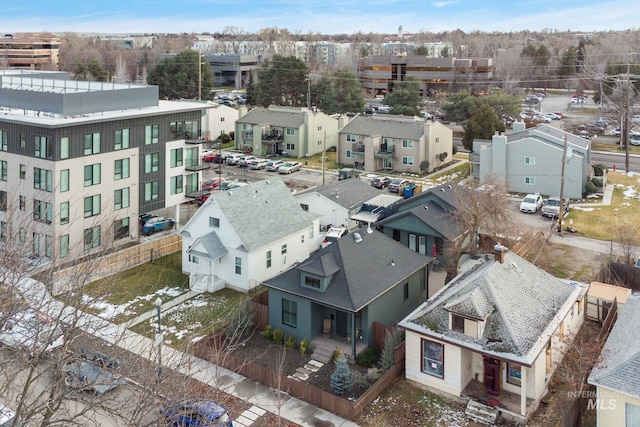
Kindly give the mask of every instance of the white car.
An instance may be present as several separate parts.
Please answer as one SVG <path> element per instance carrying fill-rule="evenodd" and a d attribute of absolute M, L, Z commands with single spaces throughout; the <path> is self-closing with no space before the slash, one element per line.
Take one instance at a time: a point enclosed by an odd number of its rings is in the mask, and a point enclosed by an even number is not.
<path fill-rule="evenodd" d="M 544 114 L 544 116 L 552 120 L 561 120 L 561 117 L 558 115 L 554 113 L 548 113 Z"/>
<path fill-rule="evenodd" d="M 280 160 L 271 160 L 267 162 L 266 170 L 269 171 L 273 172 L 277 172 L 279 167 L 284 164 L 284 161 Z"/>
<path fill-rule="evenodd" d="M 522 201 L 519 208 L 521 212 L 530 213 L 535 213 L 541 208 L 543 203 L 543 199 L 541 195 L 536 193 L 537 194 L 527 194 Z"/>
<path fill-rule="evenodd" d="M 257 158 L 252 160 L 247 163 L 249 168 L 253 170 L 256 170 L 265 169 L 268 163 L 268 160 L 264 159 Z"/>
<path fill-rule="evenodd" d="M 281 174 L 290 174 L 295 171 L 299 171 L 302 165 L 298 162 L 285 162 L 278 168 L 278 172 Z"/>
<path fill-rule="evenodd" d="M 242 156 L 242 154 L 234 153 L 230 154 L 229 154 L 226 159 L 226 163 L 229 165 L 235 165 L 237 162 Z"/>

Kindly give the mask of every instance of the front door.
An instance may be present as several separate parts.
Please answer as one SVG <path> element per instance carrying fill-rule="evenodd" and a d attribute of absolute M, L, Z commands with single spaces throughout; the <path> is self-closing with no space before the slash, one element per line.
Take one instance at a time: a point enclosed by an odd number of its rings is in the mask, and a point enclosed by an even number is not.
<path fill-rule="evenodd" d="M 487 390 L 488 394 L 496 396 L 499 394 L 500 376 L 500 362 L 495 359 L 486 357 L 483 359 L 484 365 L 484 384 Z"/>
<path fill-rule="evenodd" d="M 336 313 L 335 331 L 336 335 L 343 337 L 348 337 L 347 328 L 347 313 L 343 311 L 337 310 Z"/>

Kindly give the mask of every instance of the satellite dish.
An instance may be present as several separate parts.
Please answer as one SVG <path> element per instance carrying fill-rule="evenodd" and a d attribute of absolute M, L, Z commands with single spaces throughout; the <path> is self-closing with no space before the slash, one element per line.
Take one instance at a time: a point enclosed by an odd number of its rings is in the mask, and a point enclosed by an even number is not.
<path fill-rule="evenodd" d="M 359 243 L 360 242 L 362 241 L 362 237 L 361 237 L 360 233 L 356 233 L 358 232 L 354 233 L 354 238 L 355 242 Z"/>

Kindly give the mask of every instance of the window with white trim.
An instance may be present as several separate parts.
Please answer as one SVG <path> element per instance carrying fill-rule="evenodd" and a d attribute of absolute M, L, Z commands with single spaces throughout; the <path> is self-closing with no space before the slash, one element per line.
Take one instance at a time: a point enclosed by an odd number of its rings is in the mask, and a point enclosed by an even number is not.
<path fill-rule="evenodd" d="M 155 181 L 151 182 L 145 183 L 145 201 L 149 201 L 158 199 L 159 197 L 159 181 Z"/>
<path fill-rule="evenodd" d="M 526 185 L 535 185 L 535 177 L 525 177 L 524 180 Z"/>
<path fill-rule="evenodd" d="M 422 372 L 440 378 L 444 378 L 444 345 L 439 343 L 422 339 Z"/>
<path fill-rule="evenodd" d="M 153 125 L 146 125 L 145 128 L 145 145 L 154 144 L 158 143 L 159 141 L 159 126 L 160 125 L 157 124 Z"/>
<path fill-rule="evenodd" d="M 220 226 L 220 219 L 216 217 L 209 217 L 209 227 L 214 228 L 219 228 Z"/>
<path fill-rule="evenodd" d="M 101 226 L 99 225 L 84 230 L 84 249 L 87 250 L 100 246 L 101 238 Z"/>
<path fill-rule="evenodd" d="M 413 149 L 414 147 L 414 141 L 412 140 L 403 140 L 402 143 L 402 147 L 404 148 Z"/>
<path fill-rule="evenodd" d="M 524 158 L 524 163 L 527 165 L 535 165 L 535 157 L 528 157 L 528 156 Z"/>
<path fill-rule="evenodd" d="M 170 194 L 173 195 L 182 193 L 184 190 L 183 179 L 184 179 L 183 175 L 176 175 L 178 176 L 171 177 L 170 180 Z"/>
<path fill-rule="evenodd" d="M 118 209 L 128 208 L 130 205 L 130 189 L 128 188 L 118 189 L 114 191 L 114 210 L 120 210 Z"/>
<path fill-rule="evenodd" d="M 414 158 L 412 157 L 404 157 L 403 155 L 402 160 L 402 164 L 405 165 L 413 165 L 414 163 Z"/>

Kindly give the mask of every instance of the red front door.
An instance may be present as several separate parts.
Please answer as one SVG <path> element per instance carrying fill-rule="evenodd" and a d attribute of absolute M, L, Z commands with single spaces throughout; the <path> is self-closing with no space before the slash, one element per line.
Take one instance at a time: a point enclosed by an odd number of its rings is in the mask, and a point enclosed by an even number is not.
<path fill-rule="evenodd" d="M 491 358 L 484 358 L 484 384 L 487 390 L 488 394 L 497 396 L 499 394 L 500 376 L 500 363 L 498 360 Z"/>

